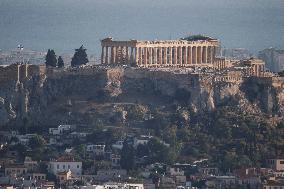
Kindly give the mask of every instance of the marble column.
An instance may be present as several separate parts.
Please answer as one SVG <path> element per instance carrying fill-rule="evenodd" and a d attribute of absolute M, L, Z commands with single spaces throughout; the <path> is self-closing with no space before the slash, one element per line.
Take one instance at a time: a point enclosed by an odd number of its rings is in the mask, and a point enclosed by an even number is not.
<path fill-rule="evenodd" d="M 137 65 L 138 65 L 139 56 L 138 53 L 138 47 L 136 47 L 134 48 L 135 56 L 134 58 L 135 60 L 134 64 Z"/>
<path fill-rule="evenodd" d="M 208 59 L 207 55 L 208 57 L 207 52 L 207 47 L 208 46 L 204 47 L 205 53 L 205 62 L 203 63 L 208 63 Z"/>
<path fill-rule="evenodd" d="M 139 52 L 138 50 L 139 54 L 139 61 L 138 61 L 140 66 L 143 65 L 142 52 L 142 47 L 139 47 Z"/>
<path fill-rule="evenodd" d="M 203 47 L 201 45 L 200 50 L 200 62 L 202 65 L 203 61 Z"/>
<path fill-rule="evenodd" d="M 169 47 L 169 65 L 172 65 L 172 47 Z"/>
<path fill-rule="evenodd" d="M 206 61 L 205 60 L 205 53 L 203 45 L 201 48 L 201 62 L 203 65 Z"/>
<path fill-rule="evenodd" d="M 211 63 L 214 63 L 214 57 L 213 59 L 214 53 L 214 47 L 212 45 L 210 48 L 210 53 Z"/>
<path fill-rule="evenodd" d="M 155 46 L 154 51 L 154 64 L 157 65 L 158 63 L 158 57 L 157 48 Z"/>
<path fill-rule="evenodd" d="M 188 54 L 187 47 L 184 47 L 184 64 L 187 65 L 188 63 Z"/>
<path fill-rule="evenodd" d="M 179 56 L 179 60 L 178 64 L 181 65 L 182 65 L 183 56 L 182 55 L 182 47 L 179 47 L 179 51 L 178 56 Z"/>
<path fill-rule="evenodd" d="M 115 54 L 114 49 L 115 47 L 112 46 L 111 49 L 111 58 L 110 63 L 113 64 L 115 63 L 114 54 Z"/>
<path fill-rule="evenodd" d="M 129 60 L 129 50 L 128 46 L 125 47 L 126 51 L 126 55 L 125 62 L 127 65 L 130 61 Z"/>
<path fill-rule="evenodd" d="M 207 63 L 211 63 L 210 52 L 210 46 L 208 46 L 207 49 Z"/>
<path fill-rule="evenodd" d="M 188 64 L 192 64 L 192 49 L 190 45 L 188 48 L 187 46 L 188 50 Z"/>
<path fill-rule="evenodd" d="M 120 48 L 120 46 L 117 46 L 116 48 L 115 55 L 116 53 L 115 60 L 116 58 L 116 63 L 120 63 L 120 57 L 119 56 L 120 52 L 119 54 Z"/>
<path fill-rule="evenodd" d="M 165 47 L 163 48 L 164 56 L 164 60 L 163 61 L 166 66 L 167 64 L 167 47 Z"/>
<path fill-rule="evenodd" d="M 197 63 L 200 64 L 202 63 L 201 48 L 199 45 L 197 48 Z"/>
<path fill-rule="evenodd" d="M 105 60 L 105 64 L 106 64 L 110 63 L 108 62 L 109 56 L 108 58 L 108 53 L 109 49 L 108 51 L 108 46 L 106 46 L 106 51 Z"/>
<path fill-rule="evenodd" d="M 130 63 L 132 64 L 134 61 L 134 49 L 135 48 L 131 47 L 130 52 Z"/>
<path fill-rule="evenodd" d="M 101 60 L 101 64 L 104 64 L 104 46 L 102 46 Z"/>
<path fill-rule="evenodd" d="M 147 67 L 148 65 L 148 57 L 147 53 L 148 55 L 147 50 L 149 48 L 145 47 L 144 48 L 144 58 L 143 56 L 144 62 L 144 66 Z"/>
<path fill-rule="evenodd" d="M 162 63 L 162 47 L 159 47 L 159 59 L 158 64 L 161 65 Z"/>
<path fill-rule="evenodd" d="M 178 54 L 177 47 L 174 47 L 174 64 L 177 65 L 178 63 L 178 57 L 177 52 Z"/>
<path fill-rule="evenodd" d="M 150 47 L 148 48 L 149 52 L 149 65 L 152 65 L 153 64 L 153 60 L 152 51 L 153 51 L 152 47 Z"/>
<path fill-rule="evenodd" d="M 197 53 L 196 46 L 193 46 L 192 49 L 192 64 L 197 64 L 197 60 L 196 59 Z"/>

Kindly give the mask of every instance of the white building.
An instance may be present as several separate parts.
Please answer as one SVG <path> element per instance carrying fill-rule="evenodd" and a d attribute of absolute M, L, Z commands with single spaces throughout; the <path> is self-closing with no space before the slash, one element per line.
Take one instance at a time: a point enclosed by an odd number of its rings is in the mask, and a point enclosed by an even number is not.
<path fill-rule="evenodd" d="M 29 140 L 32 138 L 37 136 L 37 134 L 27 134 L 23 135 L 16 135 L 17 139 L 18 139 L 20 144 L 24 145 L 28 145 L 29 144 Z"/>
<path fill-rule="evenodd" d="M 152 137 L 153 136 L 142 135 L 139 137 L 135 137 L 134 140 L 133 147 L 136 148 L 141 144 L 142 145 L 146 145 Z"/>
<path fill-rule="evenodd" d="M 267 161 L 268 167 L 274 170 L 275 171 L 284 171 L 284 158 L 277 158 L 273 159 L 268 159 Z"/>
<path fill-rule="evenodd" d="M 127 183 L 129 184 L 123 183 L 106 183 L 103 185 L 93 185 L 83 186 L 79 188 L 82 189 L 144 189 L 144 185 L 142 184 L 133 184 Z"/>
<path fill-rule="evenodd" d="M 120 189 L 144 189 L 144 185 L 142 184 L 134 184 L 126 183 L 128 184 L 124 183 L 106 183 L 105 185 L 104 183 L 104 188 L 107 189 L 117 189 L 115 188 Z"/>
<path fill-rule="evenodd" d="M 54 135 L 61 135 L 65 133 L 70 132 L 76 129 L 77 128 L 73 125 L 60 125 L 56 128 L 49 128 L 49 134 Z"/>
<path fill-rule="evenodd" d="M 82 174 L 82 162 L 78 161 L 75 161 L 73 158 L 69 157 L 61 157 L 56 160 L 52 161 L 49 162 L 48 168 L 49 172 L 54 174 L 55 175 L 59 172 L 67 171 L 70 170 L 74 175 L 78 176 Z"/>
<path fill-rule="evenodd" d="M 111 158 L 112 167 L 119 167 L 120 165 L 121 156 L 117 154 L 113 154 L 112 153 Z"/>
<path fill-rule="evenodd" d="M 105 153 L 105 145 L 103 144 L 99 144 L 93 145 L 95 144 L 89 144 L 91 145 L 87 145 L 86 148 L 87 153 L 92 153 L 96 156 L 103 156 Z"/>
<path fill-rule="evenodd" d="M 112 148 L 121 150 L 123 147 L 123 142 L 125 141 L 120 140 L 116 142 L 117 143 L 112 144 Z"/>
<path fill-rule="evenodd" d="M 170 175 L 173 176 L 183 176 L 184 175 L 184 171 L 182 169 L 174 167 L 171 167 L 169 170 Z"/>

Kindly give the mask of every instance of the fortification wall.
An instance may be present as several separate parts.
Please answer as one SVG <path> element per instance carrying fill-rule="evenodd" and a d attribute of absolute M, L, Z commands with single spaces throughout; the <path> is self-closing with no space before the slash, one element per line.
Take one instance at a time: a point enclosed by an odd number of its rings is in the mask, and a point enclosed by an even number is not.
<path fill-rule="evenodd" d="M 41 65 L 37 65 L 21 64 L 10 64 L 12 65 L 4 66 L 0 66 L 0 86 L 5 85 L 5 84 L 10 82 L 11 81 L 21 82 L 22 83 L 25 79 L 30 78 L 35 75 L 38 75 L 45 74 L 45 66 Z"/>
<path fill-rule="evenodd" d="M 11 81 L 17 81 L 18 79 L 18 65 L 16 64 L 11 64 L 13 65 L 5 66 L 0 66 L 0 86 Z"/>

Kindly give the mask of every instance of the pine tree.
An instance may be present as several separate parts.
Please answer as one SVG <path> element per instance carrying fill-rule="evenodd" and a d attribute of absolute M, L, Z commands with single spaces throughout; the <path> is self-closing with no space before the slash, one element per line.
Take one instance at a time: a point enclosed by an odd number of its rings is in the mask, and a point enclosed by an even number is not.
<path fill-rule="evenodd" d="M 64 66 L 64 62 L 61 56 L 59 56 L 58 59 L 57 63 L 58 61 L 58 68 L 63 68 Z"/>
<path fill-rule="evenodd" d="M 132 145 L 128 144 L 129 143 L 125 140 L 123 144 L 122 152 L 121 155 L 121 159 L 120 163 L 122 168 L 127 170 L 128 171 L 133 169 L 134 167 L 134 149 Z"/>
<path fill-rule="evenodd" d="M 47 67 L 56 67 L 57 65 L 57 60 L 56 55 L 54 51 L 55 50 L 49 49 L 48 50 L 47 54 L 45 58 L 46 62 L 45 63 Z"/>
<path fill-rule="evenodd" d="M 88 63 L 88 58 L 86 53 L 86 49 L 83 46 L 83 44 L 79 49 L 75 49 L 75 52 L 71 62 L 71 66 L 74 67 L 82 65 L 86 65 L 84 64 Z"/>

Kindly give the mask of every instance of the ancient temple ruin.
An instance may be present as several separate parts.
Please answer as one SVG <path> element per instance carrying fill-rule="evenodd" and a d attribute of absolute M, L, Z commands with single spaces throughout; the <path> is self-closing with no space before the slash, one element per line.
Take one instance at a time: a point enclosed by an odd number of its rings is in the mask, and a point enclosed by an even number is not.
<path fill-rule="evenodd" d="M 138 40 L 120 41 L 114 41 L 111 37 L 101 40 L 102 49 L 101 60 L 101 64 L 126 64 L 139 67 L 208 67 L 212 67 L 216 56 L 216 52 L 219 45 L 219 40 L 208 37 L 202 36 L 198 37 L 191 37 L 185 38 L 178 40 L 165 40 L 143 41 Z"/>

